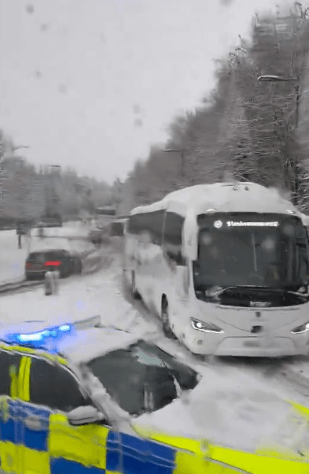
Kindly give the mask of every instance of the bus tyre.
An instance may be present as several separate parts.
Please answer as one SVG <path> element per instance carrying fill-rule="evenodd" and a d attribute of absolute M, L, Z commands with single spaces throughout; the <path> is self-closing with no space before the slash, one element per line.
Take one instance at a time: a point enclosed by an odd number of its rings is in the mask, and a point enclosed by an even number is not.
<path fill-rule="evenodd" d="M 134 299 L 140 299 L 140 296 L 136 288 L 135 273 L 136 272 L 132 271 L 131 278 L 131 288 L 132 294 Z"/>
<path fill-rule="evenodd" d="M 175 336 L 170 325 L 169 316 L 168 303 L 165 297 L 162 300 L 162 304 L 161 315 L 163 327 L 163 331 L 166 337 L 170 339 L 175 339 Z"/>

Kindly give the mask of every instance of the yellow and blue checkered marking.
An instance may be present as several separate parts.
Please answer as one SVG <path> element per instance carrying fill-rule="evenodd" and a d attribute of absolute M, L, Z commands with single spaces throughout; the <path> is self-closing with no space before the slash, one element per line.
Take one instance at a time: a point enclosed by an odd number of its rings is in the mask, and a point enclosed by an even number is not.
<path fill-rule="evenodd" d="M 0 436 L 1 442 L 6 442 L 20 448 L 15 453 L 21 455 L 29 467 L 40 466 L 39 472 L 43 472 L 47 474 L 109 474 L 113 473 L 130 474 L 186 474 L 200 472 L 217 473 L 218 466 L 206 465 L 203 459 L 192 459 L 196 457 L 193 453 L 181 457 L 178 448 L 140 437 L 114 431 L 103 426 L 89 426 L 73 427 L 68 424 L 66 416 L 53 413 L 49 410 L 17 400 L 8 399 L 8 413 L 5 419 L 0 420 Z M 25 421 L 28 416 L 34 416 L 40 420 L 40 430 L 32 430 L 27 427 Z M 90 436 L 96 431 L 96 443 Z M 44 472 L 41 468 L 43 463 L 45 467 Z M 80 445 L 84 448 L 81 454 Z M 93 449 L 89 450 L 90 444 Z"/>
<path fill-rule="evenodd" d="M 19 413 L 18 412 L 19 418 L 17 424 L 18 428 L 23 430 L 22 434 L 24 438 L 17 440 L 27 448 L 32 449 L 38 451 L 48 451 L 49 422 L 50 411 L 42 408 L 32 406 L 30 411 L 28 406 L 25 411 L 22 402 Z M 38 431 L 29 429 L 26 424 L 25 420 L 27 416 L 32 416 L 37 417 L 40 421 L 41 428 Z"/>
<path fill-rule="evenodd" d="M 119 433 L 110 430 L 108 433 L 106 445 L 106 470 L 111 471 L 118 471 L 120 466 L 121 466 L 121 450 L 119 442 Z"/>
<path fill-rule="evenodd" d="M 172 474 L 175 467 L 175 459 L 176 449 L 140 438 L 106 429 L 107 435 L 105 449 L 101 450 L 102 456 L 106 456 L 106 463 L 102 460 L 101 466 L 105 464 L 105 468 L 86 464 L 87 453 L 85 457 L 85 464 L 73 459 L 68 459 L 64 456 L 54 457 L 49 443 L 50 431 L 50 410 L 38 407 L 16 400 L 8 399 L 8 414 L 7 419 L 0 418 L 0 436 L 1 442 L 9 442 L 26 449 L 27 458 L 31 463 L 31 458 L 37 457 L 37 453 L 47 453 L 49 460 L 49 474 L 98 474 L 114 472 L 120 472 L 124 474 L 136 474 L 140 473 L 155 474 Z M 25 421 L 28 416 L 34 416 L 40 420 L 40 430 L 29 429 Z M 65 435 L 62 440 L 64 444 L 63 449 L 65 454 Z M 75 427 L 69 427 L 74 431 Z"/>
<path fill-rule="evenodd" d="M 6 398 L 7 410 L 2 410 L 5 404 L 1 404 L 0 431 L 0 444 L 1 468 L 6 472 L 15 472 L 21 474 L 25 463 L 31 471 L 49 474 L 109 474 L 113 473 L 130 474 L 195 474 L 199 472 L 213 474 L 228 474 L 233 472 L 256 473 L 273 473 L 280 466 L 280 472 L 293 472 L 303 474 L 308 473 L 308 464 L 291 461 L 235 451 L 213 446 L 208 453 L 212 457 L 207 459 L 201 452 L 192 452 L 141 437 L 113 431 L 102 425 L 88 425 L 77 427 L 70 426 L 65 415 L 53 413 L 49 410 L 18 400 Z M 26 420 L 31 415 L 41 420 L 39 430 L 27 428 Z M 19 456 L 23 464 L 15 463 L 14 456 Z M 12 458 L 14 464 L 12 469 Z"/>
<path fill-rule="evenodd" d="M 17 404 L 18 402 L 13 401 L 8 398 L 4 403 L 3 399 L 3 407 L 5 402 L 6 406 L 6 412 L 4 417 L 4 412 L 3 408 L 2 409 L 0 419 L 0 440 L 3 442 L 10 442 L 15 443 L 16 436 L 15 433 L 15 419 L 17 415 L 18 409 Z"/>
<path fill-rule="evenodd" d="M 175 467 L 175 460 L 176 450 L 171 447 L 158 444 L 154 442 L 133 436 L 121 433 L 120 436 L 122 455 L 122 470 L 123 474 L 147 473 L 148 474 L 172 474 Z"/>
<path fill-rule="evenodd" d="M 11 382 L 11 397 L 0 397 L 0 468 L 5 472 L 20 474 L 27 472 L 37 472 L 41 474 L 143 474 L 195 474 L 199 472 L 213 474 L 228 474 L 235 472 L 262 474 L 273 474 L 273 472 L 308 474 L 308 452 L 303 459 L 296 459 L 296 455 L 289 458 L 286 453 L 281 457 L 274 452 L 247 453 L 216 446 L 210 446 L 206 458 L 197 441 L 186 439 L 182 440 L 164 435 L 148 434 L 152 439 L 147 436 L 139 436 L 116 432 L 102 425 L 71 426 L 65 415 L 29 403 L 29 387 L 30 359 L 23 357 L 20 364 L 19 372 L 12 373 Z M 294 409 L 309 418 L 309 409 L 293 404 Z M 33 430 L 27 422 L 27 417 L 33 417 L 40 422 Z M 63 361 L 53 356 L 57 362 L 63 363 Z"/>
<path fill-rule="evenodd" d="M 96 467 L 91 466 L 87 467 L 77 462 L 61 458 L 51 458 L 50 463 L 50 473 L 53 474 L 102 474 L 106 472 L 104 469 L 100 469 Z"/>

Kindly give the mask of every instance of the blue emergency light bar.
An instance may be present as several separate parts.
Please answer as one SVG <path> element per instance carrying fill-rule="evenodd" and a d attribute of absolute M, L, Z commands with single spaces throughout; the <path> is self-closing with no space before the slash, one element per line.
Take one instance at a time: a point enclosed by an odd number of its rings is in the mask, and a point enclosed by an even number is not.
<path fill-rule="evenodd" d="M 68 324 L 62 324 L 64 325 L 47 328 L 41 331 L 29 333 L 18 333 L 8 334 L 6 338 L 9 342 L 14 343 L 25 345 L 40 345 L 40 343 L 45 342 L 49 339 L 54 338 L 59 338 L 65 333 L 71 332 L 72 326 Z"/>
<path fill-rule="evenodd" d="M 44 329 L 40 331 L 34 332 L 22 332 L 7 334 L 5 338 L 6 342 L 10 343 L 35 347 L 40 347 L 47 346 L 49 342 L 57 340 L 68 334 L 73 332 L 73 330 L 77 330 L 86 329 L 92 327 L 100 327 L 101 323 L 101 319 L 100 316 L 95 316 L 79 321 L 71 324 L 64 324 Z"/>

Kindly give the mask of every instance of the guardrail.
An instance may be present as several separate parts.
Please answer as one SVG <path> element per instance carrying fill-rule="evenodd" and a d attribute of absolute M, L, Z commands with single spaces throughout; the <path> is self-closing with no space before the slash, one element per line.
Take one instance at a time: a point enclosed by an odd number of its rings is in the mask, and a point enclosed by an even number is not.
<path fill-rule="evenodd" d="M 0 284 L 0 294 L 14 292 L 12 291 L 17 291 L 24 288 L 41 286 L 44 284 L 44 280 L 34 281 L 20 280 L 22 281 L 3 283 L 5 284 Z"/>

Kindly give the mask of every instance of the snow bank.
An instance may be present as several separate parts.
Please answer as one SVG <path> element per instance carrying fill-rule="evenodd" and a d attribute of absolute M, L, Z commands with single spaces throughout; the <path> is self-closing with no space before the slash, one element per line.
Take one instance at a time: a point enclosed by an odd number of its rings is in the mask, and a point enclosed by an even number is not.
<path fill-rule="evenodd" d="M 243 377 L 242 381 L 229 378 L 222 378 L 210 369 L 205 371 L 203 379 L 195 389 L 181 399 L 177 399 L 170 405 L 154 413 L 145 415 L 137 419 L 136 423 L 137 427 L 149 427 L 157 433 L 164 432 L 177 436 L 189 437 L 197 439 L 206 439 L 216 444 L 222 445 L 236 449 L 254 451 L 260 446 L 264 439 L 272 438 L 282 423 L 287 417 L 291 409 L 290 405 L 272 391 L 266 389 L 265 385 L 254 383 L 250 377 Z"/>
<path fill-rule="evenodd" d="M 23 246 L 23 249 L 18 249 L 18 239 L 16 234 L 16 230 L 8 230 L 6 231 L 0 231 L 0 245 L 1 249 L 0 254 L 0 283 L 8 281 L 20 280 L 24 275 L 24 266 L 25 262 L 28 252 L 27 246 Z"/>

